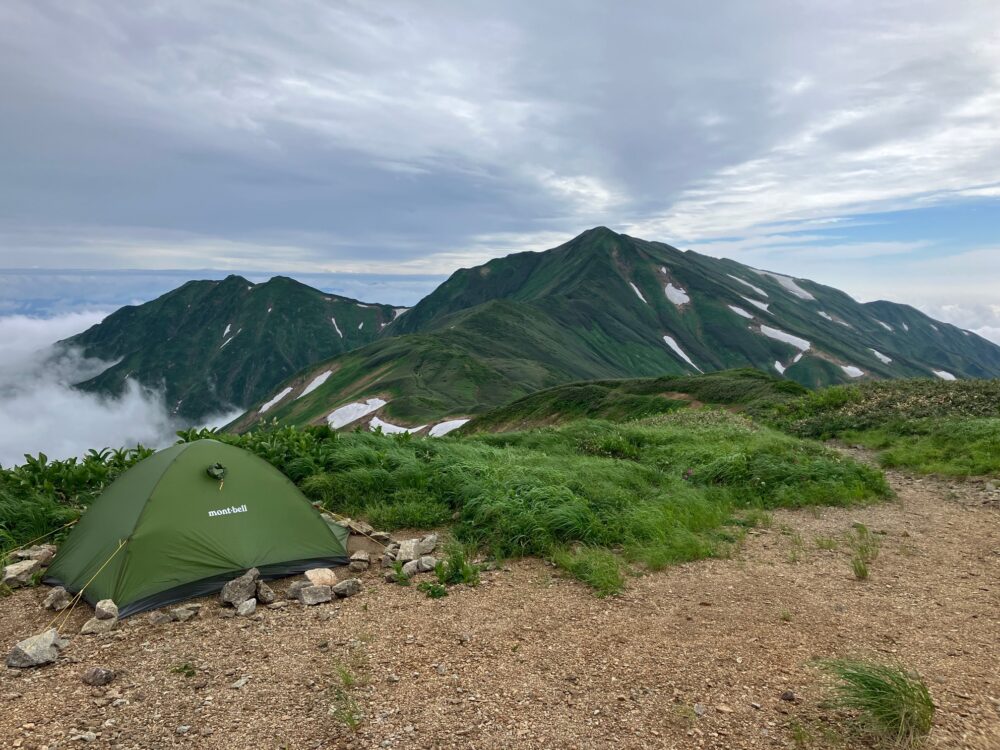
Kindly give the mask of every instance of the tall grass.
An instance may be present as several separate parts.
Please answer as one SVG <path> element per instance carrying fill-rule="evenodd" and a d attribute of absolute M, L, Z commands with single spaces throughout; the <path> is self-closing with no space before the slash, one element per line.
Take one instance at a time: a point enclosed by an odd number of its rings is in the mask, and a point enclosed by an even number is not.
<path fill-rule="evenodd" d="M 437 439 L 357 433 L 341 434 L 322 428 L 265 430 L 245 435 L 211 435 L 256 453 L 293 479 L 312 500 L 341 515 L 364 516 L 382 528 L 451 526 L 456 540 L 503 557 L 535 555 L 550 559 L 605 594 L 620 589 L 625 562 L 655 568 L 723 553 L 735 537 L 728 525 L 746 524 L 738 518 L 763 513 L 765 508 L 872 502 L 889 494 L 881 474 L 813 443 L 778 433 L 731 413 L 683 411 L 628 424 L 580 420 L 560 428 Z M 17 503 L 5 513 L 0 504 L 0 529 L 13 518 L 20 536 L 30 526 L 16 515 L 39 514 L 31 529 L 52 528 L 65 515 L 59 502 L 39 496 L 39 505 Z M 210 433 L 185 432 L 182 439 L 195 439 Z"/>
<path fill-rule="evenodd" d="M 859 719 L 867 730 L 882 740 L 906 747 L 914 745 L 929 733 L 933 723 L 934 705 L 928 689 L 921 678 L 898 667 L 861 660 L 831 660 L 819 663 L 821 667 L 837 679 L 834 689 L 836 703 L 844 708 L 858 712 Z"/>

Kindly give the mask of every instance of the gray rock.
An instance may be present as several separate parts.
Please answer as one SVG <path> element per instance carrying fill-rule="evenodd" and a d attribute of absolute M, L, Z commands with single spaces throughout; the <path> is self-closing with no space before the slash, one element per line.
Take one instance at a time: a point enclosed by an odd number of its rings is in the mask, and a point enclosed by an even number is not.
<path fill-rule="evenodd" d="M 114 671 L 100 667 L 95 667 L 86 671 L 82 676 L 83 683 L 90 686 L 101 687 L 110 684 L 116 676 Z"/>
<path fill-rule="evenodd" d="M 103 634 L 112 631 L 117 623 L 117 619 L 99 619 L 95 617 L 87 621 L 82 627 L 80 631 L 81 635 Z"/>
<path fill-rule="evenodd" d="M 29 559 L 7 565 L 4 569 L 0 583 L 12 588 L 28 585 L 35 573 L 39 572 L 42 568 L 42 564 L 38 560 Z"/>
<path fill-rule="evenodd" d="M 393 567 L 395 560 L 395 555 L 387 552 L 381 557 L 381 564 L 383 568 L 388 568 Z"/>
<path fill-rule="evenodd" d="M 340 582 L 332 588 L 332 593 L 338 597 L 344 598 L 356 595 L 362 591 L 362 585 L 360 579 L 356 578 L 351 578 Z"/>
<path fill-rule="evenodd" d="M 46 544 L 44 545 L 36 545 L 20 550 L 14 552 L 11 556 L 16 559 L 23 560 L 35 560 L 44 566 L 49 565 L 56 552 L 56 546 Z"/>
<path fill-rule="evenodd" d="M 403 565 L 403 573 L 409 577 L 420 573 L 433 571 L 436 565 L 437 561 L 433 556 L 422 556 Z"/>
<path fill-rule="evenodd" d="M 373 531 L 369 536 L 375 541 L 382 544 L 389 544 L 391 541 L 391 536 L 389 532 L 381 531 Z"/>
<path fill-rule="evenodd" d="M 438 543 L 438 535 L 435 533 L 431 533 L 421 538 L 417 545 L 417 556 L 428 555 L 434 551 Z"/>
<path fill-rule="evenodd" d="M 98 601 L 95 607 L 95 618 L 101 620 L 117 620 L 119 615 L 119 611 L 117 606 L 113 600 L 108 599 Z"/>
<path fill-rule="evenodd" d="M 420 556 L 418 548 L 421 540 L 415 538 L 401 541 L 399 548 L 396 553 L 395 560 L 401 562 L 408 562 L 415 559 Z"/>
<path fill-rule="evenodd" d="M 53 628 L 42 633 L 18 642 L 9 654 L 6 661 L 7 667 L 23 669 L 35 667 L 54 662 L 58 657 L 60 651 L 69 643 L 60 637 L 57 630 Z"/>
<path fill-rule="evenodd" d="M 150 624 L 156 626 L 162 625 L 173 621 L 174 619 L 171 615 L 161 611 L 155 611 L 150 613 L 147 619 Z"/>
<path fill-rule="evenodd" d="M 180 735 L 184 735 L 191 731 L 191 725 L 180 725 L 175 730 L 176 734 Z"/>
<path fill-rule="evenodd" d="M 224 604 L 228 604 L 234 607 L 237 607 L 248 599 L 254 597 L 256 590 L 256 582 L 259 576 L 259 572 L 256 568 L 252 568 L 243 575 L 228 582 L 224 586 L 220 594 L 220 601 Z"/>
<path fill-rule="evenodd" d="M 299 598 L 302 604 L 309 606 L 331 601 L 333 596 L 331 587 L 324 585 L 310 585 L 301 589 Z"/>
<path fill-rule="evenodd" d="M 172 620 L 180 622 L 185 622 L 195 617 L 198 611 L 185 607 L 180 607 L 170 610 L 169 615 Z"/>
<path fill-rule="evenodd" d="M 248 599 L 239 605 L 236 610 L 237 616 L 244 617 L 248 617 L 254 614 L 256 610 L 257 603 L 257 599 Z"/>
<path fill-rule="evenodd" d="M 60 612 L 69 606 L 73 597 L 64 587 L 59 586 L 50 590 L 43 602 L 43 608 Z"/>
<path fill-rule="evenodd" d="M 262 581 L 258 580 L 256 584 L 256 599 L 262 604 L 268 605 L 276 601 L 276 594 L 267 584 Z"/>
<path fill-rule="evenodd" d="M 250 677 L 244 676 L 237 680 L 229 686 L 231 690 L 232 689 L 238 690 L 243 688 L 250 681 Z"/>
<path fill-rule="evenodd" d="M 351 533 L 366 536 L 370 536 L 375 530 L 371 525 L 363 521 L 352 519 L 347 519 L 344 521 L 340 521 L 341 525 L 345 526 Z"/>
<path fill-rule="evenodd" d="M 223 608 L 218 611 L 218 617 L 225 619 L 231 619 L 236 617 L 236 610 L 229 608 Z"/>
<path fill-rule="evenodd" d="M 782 701 L 792 702 L 796 702 L 796 696 L 793 690 L 787 690 L 782 693 L 780 697 Z"/>
<path fill-rule="evenodd" d="M 390 569 L 385 571 L 384 576 L 385 581 L 389 583 L 394 583 L 398 580 L 398 576 L 395 569 Z"/>
<path fill-rule="evenodd" d="M 707 710 L 705 706 L 700 703 L 695 703 L 693 709 L 695 714 L 699 717 L 704 716 Z"/>
<path fill-rule="evenodd" d="M 285 608 L 289 605 L 289 602 L 285 600 L 280 600 L 267 605 L 268 610 L 277 610 Z"/>
<path fill-rule="evenodd" d="M 350 558 L 349 569 L 354 572 L 363 572 L 370 567 L 370 554 L 366 551 L 362 550 L 354 553 Z"/>
<path fill-rule="evenodd" d="M 70 739 L 74 741 L 82 741 L 88 743 L 96 741 L 97 735 L 92 731 L 88 730 L 79 734 L 73 735 Z"/>
<path fill-rule="evenodd" d="M 308 581 L 301 580 L 297 580 L 290 585 L 286 591 L 286 598 L 292 600 L 300 600 L 301 596 L 301 591 L 312 584 Z"/>

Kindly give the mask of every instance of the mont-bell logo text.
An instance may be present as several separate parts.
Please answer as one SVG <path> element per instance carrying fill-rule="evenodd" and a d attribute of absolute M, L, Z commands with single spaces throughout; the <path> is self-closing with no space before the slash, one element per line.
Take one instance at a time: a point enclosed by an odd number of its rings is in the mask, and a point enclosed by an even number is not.
<path fill-rule="evenodd" d="M 248 509 L 246 504 L 238 506 L 231 506 L 224 508 L 208 511 L 208 516 L 210 517 L 225 516 L 238 513 L 245 513 Z"/>

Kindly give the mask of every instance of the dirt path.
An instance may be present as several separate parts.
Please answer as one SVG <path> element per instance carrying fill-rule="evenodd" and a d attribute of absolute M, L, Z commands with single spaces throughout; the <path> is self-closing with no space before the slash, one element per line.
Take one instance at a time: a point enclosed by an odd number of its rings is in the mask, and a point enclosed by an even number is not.
<path fill-rule="evenodd" d="M 108 636 L 75 637 L 57 666 L 31 671 L 0 670 L 0 735 L 4 747 L 83 747 L 86 741 L 69 739 L 89 729 L 99 736 L 89 747 L 184 748 L 686 748 L 865 747 L 860 738 L 832 741 L 841 717 L 822 707 L 822 679 L 809 663 L 813 658 L 857 655 L 896 660 L 924 674 L 939 708 L 929 747 L 1000 749 L 1000 495 L 981 484 L 962 485 L 889 474 L 901 501 L 867 509 L 775 513 L 772 528 L 752 532 L 734 559 L 699 562 L 633 580 L 624 597 L 602 601 L 537 560 L 486 575 L 479 589 L 454 589 L 449 597 L 432 601 L 415 589 L 383 584 L 378 571 L 370 572 L 364 594 L 335 605 L 262 612 L 260 620 L 218 619 L 211 599 L 197 620 L 154 627 L 138 616 Z M 48 622 L 37 606 L 43 591 L 22 591 L 0 603 L 0 647 L 4 651 Z M 845 545 L 821 550 L 815 538 L 841 539 L 857 520 L 882 533 L 882 549 L 866 583 L 854 580 Z M 83 670 L 100 664 L 120 673 L 110 688 L 90 689 L 79 681 Z M 365 715 L 356 733 L 342 723 L 352 709 Z M 357 677 L 358 684 L 339 692 L 341 667 Z M 196 670 L 191 678 L 171 671 L 185 662 Z M 795 691 L 795 703 L 780 699 L 785 690 Z M 243 676 L 250 679 L 240 690 L 229 686 Z"/>

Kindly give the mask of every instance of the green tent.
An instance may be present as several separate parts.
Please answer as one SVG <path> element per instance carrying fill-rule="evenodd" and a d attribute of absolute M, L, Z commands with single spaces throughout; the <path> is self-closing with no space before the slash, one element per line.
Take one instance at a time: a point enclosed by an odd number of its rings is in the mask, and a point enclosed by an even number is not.
<path fill-rule="evenodd" d="M 63 585 L 73 593 L 83 590 L 83 598 L 92 604 L 103 599 L 114 599 L 122 617 L 219 590 L 225 582 L 255 566 L 265 578 L 291 575 L 311 568 L 347 564 L 346 529 L 326 521 L 287 477 L 262 459 L 242 449 L 213 440 L 198 440 L 163 449 L 127 470 L 98 497 L 65 540 L 47 574 L 46 583 Z"/>

